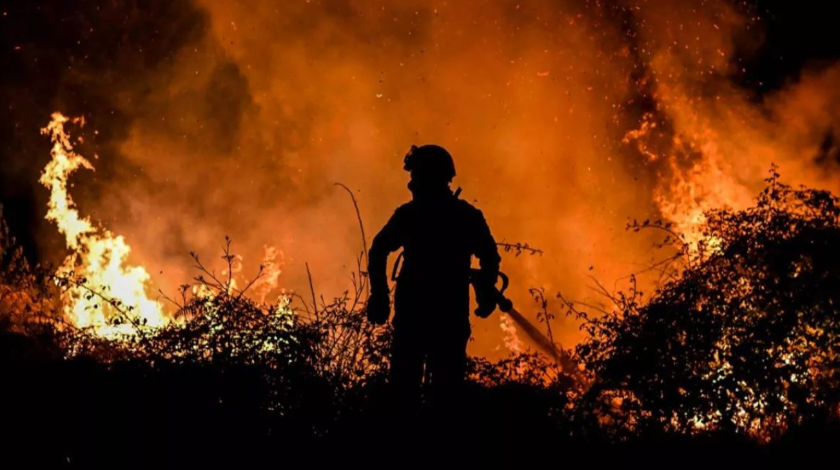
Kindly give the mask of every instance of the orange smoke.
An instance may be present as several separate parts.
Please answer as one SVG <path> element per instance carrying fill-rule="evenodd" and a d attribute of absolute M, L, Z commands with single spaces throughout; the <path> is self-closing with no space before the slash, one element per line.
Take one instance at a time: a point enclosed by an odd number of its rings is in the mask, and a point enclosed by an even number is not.
<path fill-rule="evenodd" d="M 118 159 L 127 170 L 115 172 L 102 191 L 125 202 L 118 210 L 105 201 L 85 201 L 90 210 L 133 243 L 132 260 L 155 274 L 149 281 L 169 291 L 189 277 L 187 251 L 216 254 L 225 234 L 233 238 L 247 278 L 270 245 L 286 255 L 274 282 L 302 292 L 309 290 L 304 262 L 311 266 L 316 289 L 328 298 L 345 290 L 361 247 L 353 210 L 335 182 L 354 188 L 369 237 L 408 196 L 400 159 L 410 145 L 433 142 L 447 147 L 454 155 L 463 196 L 483 210 L 498 241 L 525 241 L 544 250 L 545 256 L 506 257 L 502 268 L 512 276 L 511 297 L 527 313 L 531 285 L 609 308 L 591 288 L 590 274 L 611 289 L 621 289 L 631 273 L 644 270 L 662 255 L 652 247 L 653 234 L 631 235 L 623 230 L 627 219 L 664 218 L 695 242 L 703 210 L 720 206 L 741 207 L 749 203 L 773 161 L 788 180 L 835 189 L 834 161 L 819 158 L 827 134 L 840 127 L 836 68 L 804 73 L 801 80 L 760 101 L 735 85 L 737 37 L 755 24 L 754 18 L 723 1 L 661 0 L 628 5 L 619 2 L 537 1 L 440 2 L 425 0 L 230 2 L 198 0 L 209 21 L 196 42 L 180 49 L 132 95 L 143 99 L 116 99 L 122 113 L 133 117 L 127 137 L 108 158 Z M 493 356 L 510 325 L 475 320 L 471 353 Z M 565 345 L 575 344 L 580 334 L 572 320 L 557 318 L 557 339 Z M 657 276 L 642 284 L 649 291 Z"/>

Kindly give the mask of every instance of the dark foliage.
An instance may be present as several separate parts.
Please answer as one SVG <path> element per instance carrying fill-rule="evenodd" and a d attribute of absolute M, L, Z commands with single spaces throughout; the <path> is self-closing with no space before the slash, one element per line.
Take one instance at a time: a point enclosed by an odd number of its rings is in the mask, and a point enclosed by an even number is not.
<path fill-rule="evenodd" d="M 646 304 L 636 290 L 615 299 L 618 310 L 592 319 L 584 316 L 588 339 L 576 349 L 593 380 L 578 410 L 622 436 L 651 432 L 696 433 L 706 431 L 747 434 L 769 440 L 791 427 L 836 417 L 840 400 L 838 368 L 840 331 L 840 252 L 835 249 L 840 239 L 838 199 L 823 190 L 795 189 L 781 183 L 774 168 L 755 206 L 743 211 L 717 211 L 707 214 L 703 243 L 695 250 L 679 250 L 687 265 L 682 274 L 662 287 Z"/>

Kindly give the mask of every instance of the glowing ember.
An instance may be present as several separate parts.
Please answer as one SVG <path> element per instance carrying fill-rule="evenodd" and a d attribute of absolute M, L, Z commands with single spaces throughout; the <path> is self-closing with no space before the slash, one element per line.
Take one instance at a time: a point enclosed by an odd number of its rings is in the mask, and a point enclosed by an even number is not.
<path fill-rule="evenodd" d="M 64 298 L 64 312 L 68 321 L 81 328 L 91 328 L 98 334 L 109 336 L 132 333 L 134 323 L 155 327 L 164 325 L 168 319 L 159 303 L 147 295 L 149 273 L 142 267 L 128 264 L 127 259 L 131 249 L 122 236 L 115 235 L 106 229 L 94 225 L 89 218 L 81 216 L 67 190 L 68 176 L 81 167 L 94 170 L 90 162 L 82 156 L 74 152 L 70 136 L 63 127 L 71 120 L 59 113 L 54 113 L 51 122 L 41 133 L 50 136 L 53 146 L 51 151 L 52 159 L 41 175 L 40 182 L 50 190 L 49 210 L 45 219 L 52 221 L 65 236 L 67 248 L 70 252 L 56 274 L 61 278 L 72 277 L 84 283 L 66 291 Z M 85 121 L 78 117 L 71 122 L 83 126 Z M 119 302 L 119 309 L 104 299 Z"/>

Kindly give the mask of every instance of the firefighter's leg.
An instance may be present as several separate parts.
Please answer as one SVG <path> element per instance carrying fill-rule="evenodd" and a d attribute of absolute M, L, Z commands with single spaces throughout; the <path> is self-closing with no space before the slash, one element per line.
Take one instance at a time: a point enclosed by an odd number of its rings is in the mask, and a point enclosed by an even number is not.
<path fill-rule="evenodd" d="M 458 429 L 463 420 L 464 412 L 464 386 L 467 357 L 466 350 L 470 335 L 469 326 L 462 328 L 452 328 L 433 338 L 430 352 L 429 365 L 431 373 L 432 397 L 436 421 L 442 426 L 443 430 L 451 430 Z"/>
<path fill-rule="evenodd" d="M 392 417 L 397 420 L 397 426 L 410 426 L 419 410 L 421 386 L 422 382 L 424 365 L 424 352 L 422 348 L 422 343 L 415 332 L 406 328 L 395 328 L 392 346 L 390 377 L 392 396 Z"/>

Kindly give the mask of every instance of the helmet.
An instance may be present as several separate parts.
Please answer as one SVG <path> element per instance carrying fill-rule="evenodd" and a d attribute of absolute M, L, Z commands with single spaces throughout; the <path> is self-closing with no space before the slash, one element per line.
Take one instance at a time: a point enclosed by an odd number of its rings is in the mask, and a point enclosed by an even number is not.
<path fill-rule="evenodd" d="M 424 145 L 419 147 L 412 145 L 404 160 L 404 170 L 411 172 L 413 177 L 418 177 L 421 179 L 440 179 L 449 182 L 456 176 L 454 161 L 449 152 L 442 147 L 435 145 Z"/>

